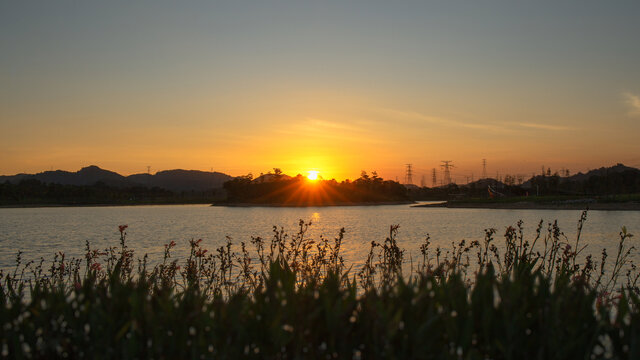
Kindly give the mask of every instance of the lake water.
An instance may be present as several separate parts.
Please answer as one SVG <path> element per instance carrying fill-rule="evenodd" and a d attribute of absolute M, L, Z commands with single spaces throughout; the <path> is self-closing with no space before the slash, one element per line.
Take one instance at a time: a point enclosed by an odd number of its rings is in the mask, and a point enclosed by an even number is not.
<path fill-rule="evenodd" d="M 138 257 L 148 253 L 151 263 L 161 260 L 165 244 L 173 240 L 178 244 L 174 256 L 183 260 L 188 251 L 188 239 L 202 239 L 203 246 L 211 251 L 225 242 L 228 235 L 236 243 L 243 241 L 248 243 L 252 235 L 270 239 L 274 225 L 281 226 L 291 234 L 295 233 L 299 219 L 313 221 L 308 235 L 316 239 L 320 235 L 333 239 L 343 226 L 346 232 L 343 244 L 343 254 L 346 260 L 357 265 L 361 263 L 368 252 L 372 240 L 382 243 L 388 235 L 390 225 L 399 224 L 398 242 L 417 262 L 419 247 L 428 233 L 431 237 L 432 247 L 451 248 L 451 241 L 468 240 L 483 240 L 485 228 L 495 227 L 498 231 L 496 239 L 500 245 L 505 228 L 523 219 L 526 239 L 533 240 L 538 222 L 542 219 L 547 223 L 556 220 L 571 242 L 575 241 L 576 227 L 581 212 L 569 210 L 522 210 L 413 208 L 408 205 L 291 208 L 254 207 L 250 208 L 214 207 L 204 205 L 183 205 L 177 206 L 21 208 L 0 208 L 0 268 L 6 270 L 14 266 L 16 251 L 23 250 L 26 261 L 44 258 L 51 261 L 55 252 L 63 251 L 69 256 L 83 257 L 86 240 L 90 241 L 92 248 L 102 248 L 119 245 L 118 225 L 127 224 L 127 241 Z M 614 257 L 622 225 L 638 236 L 631 238 L 630 244 L 636 243 L 640 236 L 640 211 L 590 211 L 583 230 L 582 243 L 588 245 L 587 251 L 599 259 L 602 248 L 607 248 L 610 258 Z"/>

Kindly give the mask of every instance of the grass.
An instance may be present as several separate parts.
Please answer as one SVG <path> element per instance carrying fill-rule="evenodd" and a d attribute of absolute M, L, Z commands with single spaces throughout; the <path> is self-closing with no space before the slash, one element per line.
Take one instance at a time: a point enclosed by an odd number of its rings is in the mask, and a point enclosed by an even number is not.
<path fill-rule="evenodd" d="M 617 195 L 600 195 L 596 196 L 580 195 L 568 195 L 522 196 L 487 198 L 473 198 L 461 200 L 448 200 L 453 203 L 498 203 L 507 204 L 523 202 L 527 202 L 539 204 L 549 204 L 569 202 L 588 202 L 590 201 L 602 203 L 615 203 L 636 202 L 640 202 L 640 194 L 619 194 Z"/>
<path fill-rule="evenodd" d="M 176 243 L 165 244 L 164 262 L 149 268 L 145 257 L 136 260 L 126 243 L 126 226 L 121 226 L 120 245 L 102 250 L 87 248 L 84 259 L 67 259 L 60 253 L 46 269 L 43 261 L 23 263 L 19 253 L 15 270 L 2 276 L 0 296 L 0 356 L 10 358 L 92 358 L 225 359 L 250 358 L 290 359 L 309 358 L 372 359 L 499 359 L 638 358 L 640 354 L 640 324 L 638 276 L 629 258 L 634 249 L 627 244 L 631 236 L 623 227 L 611 271 L 605 271 L 608 256 L 605 251 L 597 262 L 589 255 L 581 265 L 577 260 L 584 248 L 579 241 L 586 213 L 579 219 L 577 238 L 569 240 L 555 224 L 539 225 L 536 237 L 530 242 L 523 238 L 521 222 L 505 231 L 503 246 L 496 246 L 496 229 L 486 229 L 484 241 L 454 243 L 453 249 L 432 249 L 428 236 L 420 248 L 422 258 L 413 266 L 409 266 L 397 241 L 398 226 L 392 226 L 384 242 L 373 242 L 365 264 L 357 271 L 346 265 L 340 254 L 344 229 L 333 239 L 311 239 L 306 235 L 310 223 L 300 222 L 297 234 L 290 236 L 275 226 L 272 239 L 253 238 L 234 252 L 231 241 L 209 253 L 197 239 L 190 242 L 190 256 L 180 263 L 171 256 Z"/>

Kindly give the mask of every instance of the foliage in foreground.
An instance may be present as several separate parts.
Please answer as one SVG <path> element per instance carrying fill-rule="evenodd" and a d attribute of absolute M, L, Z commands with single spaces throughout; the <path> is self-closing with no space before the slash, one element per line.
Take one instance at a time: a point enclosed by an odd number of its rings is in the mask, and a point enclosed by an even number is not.
<path fill-rule="evenodd" d="M 428 239 L 422 247 L 424 258 L 411 275 L 402 277 L 403 251 L 396 244 L 394 226 L 384 243 L 374 244 L 366 264 L 356 275 L 346 270 L 339 254 L 342 232 L 332 243 L 322 238 L 311 252 L 311 240 L 305 238 L 306 224 L 301 223 L 299 234 L 289 238 L 277 229 L 271 244 L 253 238 L 257 256 L 250 257 L 243 243 L 241 254 L 232 253 L 230 243 L 211 256 L 193 240 L 191 255 L 182 267 L 169 259 L 172 244 L 168 244 L 164 263 L 148 270 L 143 258 L 135 269 L 132 252 L 126 247 L 124 230 L 121 226 L 121 247 L 100 253 L 87 248 L 86 266 L 80 268 L 78 261 L 58 258 L 46 275 L 34 265 L 32 277 L 23 281 L 18 271 L 4 276 L 0 296 L 0 355 L 12 358 L 220 358 L 274 358 L 507 359 L 640 358 L 640 303 L 634 283 L 629 283 L 613 294 L 604 290 L 616 285 L 620 260 L 626 262 L 624 241 L 630 236 L 623 231 L 612 276 L 604 276 L 594 264 L 575 264 L 577 254 L 567 242 L 557 241 L 561 233 L 551 226 L 549 237 L 543 235 L 544 250 L 540 253 L 520 237 L 516 228 L 507 228 L 503 255 L 492 244 L 494 231 L 488 230 L 485 244 L 460 245 L 444 256 L 438 248 L 433 259 L 428 254 Z M 469 274 L 469 254 L 477 248 L 478 268 Z M 579 234 L 574 249 L 579 249 Z"/>

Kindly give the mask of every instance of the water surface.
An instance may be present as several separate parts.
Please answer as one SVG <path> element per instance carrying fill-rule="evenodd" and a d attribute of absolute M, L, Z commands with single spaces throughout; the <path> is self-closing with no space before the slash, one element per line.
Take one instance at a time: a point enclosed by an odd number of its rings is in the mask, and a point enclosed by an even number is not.
<path fill-rule="evenodd" d="M 282 226 L 290 233 L 295 233 L 299 219 L 313 222 L 308 235 L 315 238 L 322 235 L 333 239 L 344 226 L 346 233 L 342 248 L 346 261 L 360 264 L 368 252 L 371 241 L 383 242 L 388 234 L 390 225 L 399 224 L 398 243 L 407 250 L 407 260 L 411 256 L 417 261 L 419 246 L 429 233 L 434 249 L 437 245 L 450 249 L 452 241 L 484 239 L 484 229 L 494 227 L 502 236 L 507 226 L 514 225 L 520 219 L 524 221 L 525 238 L 533 239 L 538 222 L 542 219 L 546 223 L 556 220 L 571 242 L 575 240 L 576 224 L 582 212 L 570 210 L 514 210 L 492 209 L 413 208 L 408 205 L 285 208 L 261 207 L 240 208 L 236 207 L 213 207 L 205 205 L 181 205 L 173 206 L 19 208 L 0 208 L 0 268 L 5 269 L 14 266 L 16 251 L 23 250 L 25 259 L 37 259 L 42 256 L 51 261 L 55 252 L 63 251 L 69 256 L 83 256 L 86 240 L 95 248 L 117 246 L 119 237 L 118 225 L 127 224 L 127 241 L 138 257 L 148 253 L 152 263 L 161 259 L 165 244 L 173 240 L 178 244 L 175 255 L 183 259 L 188 250 L 188 239 L 203 239 L 203 247 L 213 250 L 225 242 L 228 235 L 234 243 L 249 242 L 252 235 L 271 239 L 273 225 Z M 588 245 L 587 251 L 599 257 L 602 248 L 606 248 L 613 258 L 621 227 L 625 225 L 629 232 L 640 235 L 640 211 L 590 211 L 583 231 L 582 242 Z M 636 243 L 639 237 L 633 237 L 630 242 Z"/>

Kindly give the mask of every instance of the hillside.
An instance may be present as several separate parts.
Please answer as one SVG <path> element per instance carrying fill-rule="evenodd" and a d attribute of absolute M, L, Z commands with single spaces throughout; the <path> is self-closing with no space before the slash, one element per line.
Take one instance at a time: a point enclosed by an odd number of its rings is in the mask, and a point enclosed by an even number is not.
<path fill-rule="evenodd" d="M 227 181 L 234 178 L 230 176 L 219 172 L 209 172 L 193 170 L 171 170 L 161 171 L 155 174 L 137 174 L 126 176 L 92 165 L 75 172 L 71 172 L 59 170 L 53 171 L 47 171 L 35 174 L 20 174 L 9 176 L 0 176 L 0 183 L 10 182 L 8 183 L 16 184 L 23 180 L 36 180 L 48 184 L 88 186 L 100 183 L 114 187 L 126 187 L 137 186 L 154 187 L 174 191 L 205 191 L 221 187 Z"/>

